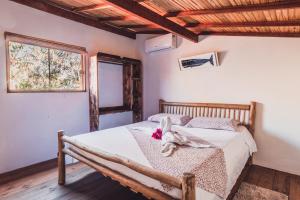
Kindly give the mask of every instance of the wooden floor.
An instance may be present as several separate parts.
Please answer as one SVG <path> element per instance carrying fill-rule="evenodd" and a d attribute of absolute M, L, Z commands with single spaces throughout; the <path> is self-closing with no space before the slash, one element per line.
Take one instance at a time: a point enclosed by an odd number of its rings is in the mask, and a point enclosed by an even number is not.
<path fill-rule="evenodd" d="M 255 166 L 252 166 L 247 177 L 245 181 L 252 184 L 265 188 L 277 191 L 285 194 L 289 196 L 289 200 L 300 200 L 300 176 L 293 175 L 286 173 L 254 165 Z"/>
<path fill-rule="evenodd" d="M 91 199 L 112 200 L 116 199 L 129 200 L 144 200 L 145 198 L 139 194 L 132 192 L 128 189 L 119 185 L 118 183 L 95 172 L 90 168 L 86 167 L 82 164 L 75 164 L 67 168 L 67 182 L 65 186 L 57 186 L 57 174 L 56 169 L 52 169 L 41 172 L 9 182 L 0 186 L 0 199 L 7 200 L 17 199 L 18 200 L 72 200 L 84 200 Z M 245 181 L 265 188 L 278 191 L 288 195 L 290 200 L 300 200 L 300 177 L 277 171 L 257 166 L 252 166 L 248 175 L 247 176 Z"/>

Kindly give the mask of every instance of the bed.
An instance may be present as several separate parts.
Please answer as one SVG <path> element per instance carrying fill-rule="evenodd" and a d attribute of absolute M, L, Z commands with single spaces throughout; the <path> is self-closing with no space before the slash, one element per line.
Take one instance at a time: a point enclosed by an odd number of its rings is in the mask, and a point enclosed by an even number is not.
<path fill-rule="evenodd" d="M 58 183 L 61 185 L 65 184 L 65 156 L 68 155 L 86 164 L 106 176 L 110 177 L 114 180 L 136 192 L 140 192 L 146 197 L 150 199 L 164 199 L 203 200 L 201 199 L 209 200 L 232 199 L 248 170 L 252 160 L 251 156 L 254 151 L 253 137 L 255 122 L 255 101 L 248 105 L 244 104 L 225 104 L 203 103 L 188 103 L 168 102 L 161 100 L 159 102 L 159 110 L 161 113 L 184 114 L 193 117 L 201 116 L 219 118 L 230 118 L 239 121 L 242 125 L 237 132 L 230 132 L 222 130 L 192 129 L 179 126 L 177 128 L 196 136 L 200 134 L 202 138 L 208 137 L 212 143 L 218 144 L 223 149 L 226 166 L 226 181 L 225 196 L 217 195 L 196 185 L 196 181 L 195 174 L 190 172 L 184 173 L 179 177 L 165 173 L 153 167 L 141 150 L 130 132 L 131 128 L 140 127 L 155 128 L 157 123 L 146 121 L 120 127 L 69 137 L 65 135 L 63 131 L 58 131 L 58 170 L 59 176 Z M 163 186 L 165 185 L 171 186 L 167 191 Z"/>

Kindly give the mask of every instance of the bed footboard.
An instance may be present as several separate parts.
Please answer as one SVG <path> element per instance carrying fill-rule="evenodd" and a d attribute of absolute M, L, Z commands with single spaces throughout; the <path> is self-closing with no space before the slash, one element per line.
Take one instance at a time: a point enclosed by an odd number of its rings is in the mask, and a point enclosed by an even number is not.
<path fill-rule="evenodd" d="M 128 187 L 135 192 L 139 192 L 149 199 L 170 200 L 174 198 L 167 194 L 161 191 L 150 187 L 126 175 L 112 169 L 102 164 L 98 161 L 90 157 L 88 157 L 86 153 L 91 154 L 99 158 L 122 165 L 126 167 L 139 173 L 161 182 L 172 186 L 181 190 L 182 192 L 182 200 L 195 200 L 195 174 L 185 173 L 181 179 L 162 173 L 156 170 L 139 164 L 131 160 L 104 152 L 94 151 L 94 150 L 80 144 L 72 139 L 71 137 L 65 136 L 63 131 L 58 131 L 58 184 L 63 185 L 65 184 L 65 156 L 66 154 L 80 161 L 93 168 L 105 176 L 109 177 L 114 180 L 118 181 L 122 185 Z M 65 143 L 71 144 L 69 148 L 65 148 Z"/>

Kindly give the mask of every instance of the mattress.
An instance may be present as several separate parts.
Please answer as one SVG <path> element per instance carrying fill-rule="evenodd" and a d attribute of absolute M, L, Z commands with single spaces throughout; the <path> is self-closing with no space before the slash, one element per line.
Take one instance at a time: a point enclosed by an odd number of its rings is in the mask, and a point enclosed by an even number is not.
<path fill-rule="evenodd" d="M 194 136 L 205 140 L 223 149 L 225 159 L 227 175 L 226 195 L 228 196 L 242 171 L 248 159 L 252 153 L 256 152 L 256 145 L 250 133 L 245 127 L 241 126 L 239 128 L 236 132 L 222 130 L 218 130 L 195 128 L 190 128 L 178 126 L 174 126 L 173 128 L 184 131 Z M 99 131 L 73 136 L 72 139 L 96 151 L 103 151 L 130 159 L 142 165 L 152 168 L 149 162 L 141 150 L 136 141 L 128 129 L 135 127 L 140 127 L 149 130 L 156 128 L 160 124 L 153 122 L 146 121 L 124 126 L 118 127 Z M 119 164 L 104 160 L 86 152 L 77 149 L 81 154 L 93 159 L 112 169 L 130 177 L 148 186 L 164 192 L 164 191 L 160 182 L 137 172 Z M 196 199 L 219 200 L 222 198 L 214 194 L 197 187 L 196 188 Z M 168 194 L 175 198 L 181 198 L 181 191 L 175 188 L 168 192 Z M 145 134 L 149 134 L 149 131 L 145 131 Z"/>

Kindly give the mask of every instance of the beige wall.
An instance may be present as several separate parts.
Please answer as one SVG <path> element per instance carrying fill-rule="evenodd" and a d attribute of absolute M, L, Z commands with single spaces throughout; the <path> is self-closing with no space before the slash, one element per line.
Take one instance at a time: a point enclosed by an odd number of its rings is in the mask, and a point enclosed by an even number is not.
<path fill-rule="evenodd" d="M 300 60 L 299 55 L 300 39 L 286 38 L 233 37 L 215 36 L 204 38 L 197 44 L 184 40 L 180 42 L 180 46 L 176 49 L 148 54 L 144 54 L 144 40 L 147 36 L 138 36 L 138 45 L 144 65 L 145 117 L 158 111 L 158 99 L 162 98 L 169 101 L 204 102 L 247 103 L 251 101 L 258 101 L 256 132 L 255 137 L 259 150 L 255 157 L 255 163 L 264 166 L 300 175 L 300 129 L 299 125 L 300 107 L 300 95 L 299 91 L 300 85 Z M 220 67 L 214 68 L 200 68 L 188 71 L 180 71 L 178 65 L 178 58 L 195 55 L 218 50 L 220 54 Z"/>
<path fill-rule="evenodd" d="M 130 57 L 136 58 L 135 40 L 130 39 L 78 23 L 24 6 L 12 2 L 7 0 L 1 0 L 0 11 L 0 173 L 50 159 L 56 157 L 56 147 L 57 141 L 56 130 L 63 129 L 69 134 L 83 133 L 89 131 L 88 112 L 88 93 L 62 93 L 6 94 L 6 69 L 4 39 L 3 31 L 8 31 L 17 33 L 86 47 L 90 55 L 94 54 L 99 51 Z"/>

